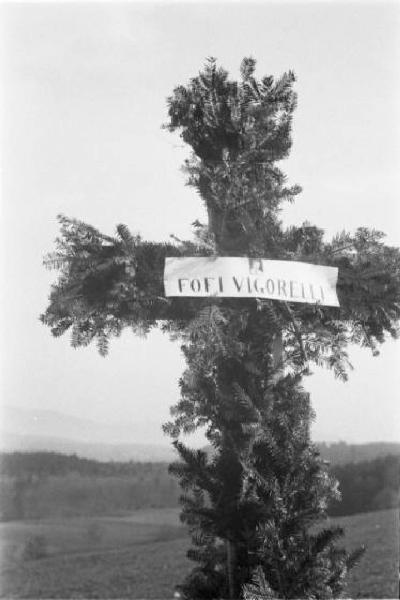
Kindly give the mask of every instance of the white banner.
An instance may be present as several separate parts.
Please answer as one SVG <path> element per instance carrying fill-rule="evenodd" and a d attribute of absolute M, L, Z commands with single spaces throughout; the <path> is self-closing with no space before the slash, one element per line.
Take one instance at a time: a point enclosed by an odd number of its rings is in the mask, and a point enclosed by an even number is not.
<path fill-rule="evenodd" d="M 321 266 L 302 262 L 258 259 L 243 257 L 167 257 L 165 261 L 164 282 L 166 296 L 181 297 L 240 297 L 244 298 L 257 297 L 284 301 L 317 304 L 328 306 L 339 306 L 336 290 L 338 271 L 336 267 Z"/>

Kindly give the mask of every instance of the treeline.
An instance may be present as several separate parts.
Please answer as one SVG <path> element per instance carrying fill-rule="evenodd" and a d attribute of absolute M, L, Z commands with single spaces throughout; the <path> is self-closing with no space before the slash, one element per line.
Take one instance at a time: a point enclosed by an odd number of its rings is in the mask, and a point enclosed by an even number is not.
<path fill-rule="evenodd" d="M 107 463 L 49 452 L 16 453 L 0 453 L 0 516 L 2 520 L 43 518 L 53 516 L 85 516 L 119 514 L 146 507 L 163 508 L 176 507 L 179 503 L 180 489 L 175 479 L 168 472 L 168 466 L 164 463 L 112 462 Z M 333 503 L 328 512 L 334 517 L 395 507 L 399 505 L 399 473 L 400 457 L 391 455 L 372 460 L 331 466 L 331 473 L 338 479 L 343 501 Z"/>
<path fill-rule="evenodd" d="M 324 460 L 328 460 L 331 465 L 351 463 L 356 463 L 373 460 L 377 458 L 383 458 L 389 455 L 400 456 L 400 443 L 392 442 L 375 442 L 359 444 L 349 444 L 345 442 L 336 442 L 332 443 L 318 442 L 317 446 L 321 456 Z"/>
<path fill-rule="evenodd" d="M 117 515 L 141 508 L 165 508 L 177 506 L 181 491 L 175 479 L 169 475 L 167 463 L 122 463 L 117 462 L 103 463 L 78 457 L 46 452 L 24 453 L 0 453 L 0 519 L 5 520 L 32 519 L 51 517 Z"/>
<path fill-rule="evenodd" d="M 397 507 L 399 506 L 400 475 L 400 456 L 390 456 L 380 457 L 373 460 L 332 466 L 331 472 L 338 479 L 342 498 L 341 502 L 334 502 L 328 510 L 333 517 Z"/>
<path fill-rule="evenodd" d="M 55 452 L 24 452 L 0 453 L 0 476 L 17 477 L 25 477 L 34 476 L 40 478 L 53 475 L 62 476 L 71 473 L 76 473 L 82 476 L 116 476 L 131 477 L 150 472 L 157 472 L 166 468 L 165 463 L 143 462 L 130 461 L 126 462 L 102 462 L 92 459 L 82 458 L 76 455 L 68 455 Z"/>

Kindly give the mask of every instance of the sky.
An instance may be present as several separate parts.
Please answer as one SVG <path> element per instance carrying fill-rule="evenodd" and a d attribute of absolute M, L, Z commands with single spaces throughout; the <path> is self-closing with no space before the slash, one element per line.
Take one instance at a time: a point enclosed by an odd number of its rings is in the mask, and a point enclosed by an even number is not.
<path fill-rule="evenodd" d="M 214 56 L 236 79 L 243 56 L 256 57 L 258 77 L 293 69 L 297 76 L 298 108 L 294 116 L 292 156 L 281 165 L 291 183 L 301 184 L 303 193 L 281 213 L 285 224 L 299 224 L 306 219 L 325 229 L 327 238 L 340 231 L 366 225 L 386 232 L 388 245 L 400 245 L 400 217 L 398 203 L 400 144 L 400 4 L 383 2 L 174 3 L 56 3 L 3 5 L 2 113 L 2 328 L 1 393 L 3 405 L 52 410 L 97 421 L 153 424 L 150 442 L 165 442 L 160 426 L 179 397 L 178 380 L 185 366 L 178 346 L 156 330 L 145 340 L 126 332 L 112 343 L 109 357 L 101 358 L 94 347 L 76 350 L 70 347 L 68 336 L 55 340 L 37 317 L 45 309 L 50 285 L 57 275 L 42 268 L 42 256 L 53 249 L 58 230 L 56 215 L 60 213 L 86 221 L 111 235 L 119 222 L 148 239 L 165 240 L 172 234 L 188 239 L 194 219 L 205 220 L 205 211 L 195 191 L 186 186 L 181 166 L 188 152 L 179 137 L 160 128 L 167 118 L 166 98 L 176 86 L 196 75 L 208 56 Z M 336 381 L 331 373 L 317 370 L 305 381 L 317 415 L 312 431 L 316 440 L 359 442 L 374 441 L 400 441 L 399 368 L 400 342 L 387 341 L 377 359 L 365 350 L 351 350 L 355 370 L 346 384 Z M 193 437 L 193 445 L 201 442 L 200 436 Z"/>

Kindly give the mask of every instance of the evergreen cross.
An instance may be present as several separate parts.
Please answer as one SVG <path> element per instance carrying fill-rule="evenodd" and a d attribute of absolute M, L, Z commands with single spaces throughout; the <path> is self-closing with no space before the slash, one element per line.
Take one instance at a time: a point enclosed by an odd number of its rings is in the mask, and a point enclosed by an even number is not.
<path fill-rule="evenodd" d="M 59 282 L 51 288 L 50 303 L 42 319 L 56 337 L 71 329 L 73 347 L 84 346 L 95 340 L 102 355 L 106 355 L 109 339 L 129 327 L 137 334 L 144 334 L 157 325 L 180 341 L 188 367 L 180 380 L 181 398 L 171 410 L 173 420 L 163 427 L 172 436 L 181 460 L 170 466 L 184 490 L 182 520 L 189 525 L 193 546 L 187 554 L 197 565 L 179 588 L 185 598 L 338 598 L 344 589 L 346 572 L 360 557 L 361 549 L 350 554 L 335 544 L 343 533 L 340 528 L 311 527 L 325 516 L 329 500 L 338 496 L 337 483 L 331 479 L 310 438 L 310 422 L 313 416 L 308 394 L 301 388 L 301 380 L 312 364 L 331 368 L 337 377 L 345 379 L 350 366 L 346 350 L 350 343 L 370 347 L 375 356 L 388 333 L 395 338 L 400 314 L 400 250 L 384 245 L 382 232 L 360 228 L 353 234 L 342 232 L 329 242 L 324 241 L 322 230 L 308 223 L 285 229 L 279 219 L 280 206 L 302 191 L 298 186 L 288 187 L 277 162 L 287 157 L 291 146 L 291 122 L 296 103 L 293 73 L 255 79 L 255 60 L 246 57 L 241 64 L 241 81 L 235 82 L 211 57 L 197 77 L 176 88 L 169 100 L 169 131 L 177 131 L 194 152 L 185 165 L 189 184 L 197 190 L 208 211 L 208 225 L 194 222 L 195 241 L 149 242 L 131 234 L 125 225 L 118 225 L 116 237 L 110 237 L 79 221 L 60 216 L 61 232 L 56 251 L 45 259 L 46 266 L 60 270 Z M 184 298 L 164 296 L 163 275 L 165 257 L 223 255 L 298 261 L 338 267 L 339 308 L 255 298 Z M 213 451 L 191 450 L 177 438 L 203 426 Z"/>

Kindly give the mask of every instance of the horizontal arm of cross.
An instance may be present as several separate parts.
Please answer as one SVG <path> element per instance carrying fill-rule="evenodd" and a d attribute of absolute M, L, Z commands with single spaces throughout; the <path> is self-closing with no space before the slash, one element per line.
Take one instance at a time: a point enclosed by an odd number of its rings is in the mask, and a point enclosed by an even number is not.
<path fill-rule="evenodd" d="M 213 300 L 209 298 L 165 298 L 163 277 L 165 256 L 204 255 L 211 251 L 190 242 L 175 244 L 147 242 L 131 235 L 125 227 L 119 225 L 117 238 L 105 236 L 93 228 L 77 221 L 61 218 L 61 236 L 57 241 L 57 250 L 46 259 L 45 264 L 60 271 L 59 281 L 52 287 L 49 304 L 41 318 L 57 337 L 72 328 L 72 345 L 86 345 L 96 338 L 100 341 L 100 349 L 110 335 L 118 335 L 124 327 L 132 327 L 134 331 L 146 332 L 160 321 L 173 322 L 176 327 L 183 327 Z M 382 341 L 385 331 L 393 334 L 400 315 L 400 260 L 397 250 L 383 247 L 381 253 L 375 252 L 370 260 L 361 260 L 359 255 L 347 257 L 333 255 L 322 257 L 324 263 L 339 267 L 338 292 L 341 308 L 313 307 L 298 304 L 292 306 L 286 323 L 312 324 L 329 328 L 331 323 L 339 321 L 348 323 L 368 336 Z M 316 262 L 317 257 L 301 256 L 298 260 Z"/>
<path fill-rule="evenodd" d="M 48 306 L 40 320 L 51 328 L 53 335 L 59 336 L 71 328 L 73 346 L 88 345 L 94 338 L 104 342 L 109 335 L 118 335 L 124 327 L 130 326 L 139 333 L 145 333 L 160 321 L 174 321 L 178 327 L 192 318 L 198 309 L 198 303 L 185 299 L 164 298 L 163 277 L 165 256 L 181 256 L 184 252 L 194 254 L 200 252 L 199 247 L 189 242 L 177 244 L 146 242 L 134 236 L 123 226 L 117 227 L 118 235 L 115 239 L 104 235 L 85 223 L 61 217 L 61 237 L 56 240 L 56 251 L 45 258 L 47 268 L 59 270 L 58 282 L 52 286 Z"/>

